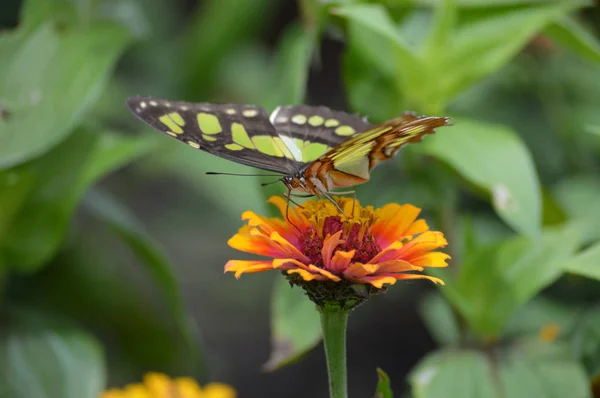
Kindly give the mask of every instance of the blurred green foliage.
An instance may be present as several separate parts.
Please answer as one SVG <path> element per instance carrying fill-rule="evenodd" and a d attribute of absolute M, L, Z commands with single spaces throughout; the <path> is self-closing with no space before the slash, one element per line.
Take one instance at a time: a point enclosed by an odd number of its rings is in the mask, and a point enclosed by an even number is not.
<path fill-rule="evenodd" d="M 161 0 L 25 0 L 21 6 L 18 26 L 0 33 L 0 398 L 94 398 L 108 384 L 123 384 L 150 370 L 191 375 L 204 382 L 220 365 L 215 347 L 207 347 L 200 335 L 222 319 L 243 318 L 264 284 L 252 290 L 229 284 L 218 273 L 230 253 L 216 246 L 220 236 L 233 234 L 243 209 L 268 214 L 265 198 L 279 192 L 277 187 L 261 188 L 262 177 L 234 180 L 203 175 L 205 171 L 244 172 L 246 168 L 193 150 L 149 131 L 127 114 L 124 102 L 129 95 L 142 94 L 176 99 L 259 104 L 267 108 L 331 98 L 378 122 L 409 109 L 420 113 L 452 116 L 453 124 L 379 168 L 369 183 L 357 188 L 362 203 L 409 202 L 423 208 L 427 221 L 448 236 L 453 261 L 449 268 L 437 271 L 447 284 L 421 301 L 423 319 L 439 348 L 423 357 L 408 376 L 409 394 L 415 397 L 590 397 L 589 381 L 600 372 L 600 319 L 598 285 L 600 278 L 600 112 L 600 43 L 597 30 L 600 14 L 586 2 L 571 0 L 465 0 L 299 1 L 290 18 L 281 17 L 287 7 L 274 0 L 209 0 L 193 4 Z M 272 352 L 265 368 L 275 370 L 296 362 L 321 340 L 315 308 L 280 278 L 273 289 L 271 310 Z M 159 229 L 171 256 L 145 228 L 153 225 L 152 205 L 169 211 Z M 189 303 L 187 279 L 200 283 L 214 301 Z M 222 329 L 226 339 L 250 346 L 234 319 Z M 380 370 L 377 396 L 392 397 L 390 379 Z M 541 339 L 540 330 L 553 323 L 559 326 L 557 339 Z M 182 268 L 183 256 L 170 250 L 189 250 L 194 269 Z M 401 391 L 403 375 L 388 367 L 395 391 Z M 207 310 L 205 325 L 187 311 L 191 307 Z M 332 94 L 326 80 L 339 81 L 343 89 Z M 240 312 L 219 315 L 216 302 Z M 373 386 L 351 386 L 351 390 L 372 394 Z M 413 285 L 401 289 L 400 301 L 412 293 Z M 332 58 L 336 69 L 323 79 L 318 72 L 331 69 Z M 10 3 L 0 5 L 0 12 L 10 13 Z M 378 330 L 369 329 L 369 339 L 377 339 Z"/>

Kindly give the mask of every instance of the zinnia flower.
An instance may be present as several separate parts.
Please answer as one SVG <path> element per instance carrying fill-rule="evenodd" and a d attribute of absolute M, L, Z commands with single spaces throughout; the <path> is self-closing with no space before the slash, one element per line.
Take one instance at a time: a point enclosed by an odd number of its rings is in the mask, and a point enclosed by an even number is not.
<path fill-rule="evenodd" d="M 101 398 L 201 398 L 236 398 L 236 392 L 231 386 L 220 383 L 211 383 L 201 388 L 193 379 L 185 377 L 175 379 L 171 379 L 166 375 L 158 373 L 148 373 L 144 378 L 144 382 L 142 383 L 128 385 L 123 389 L 112 389 L 105 392 L 101 395 Z"/>
<path fill-rule="evenodd" d="M 230 260 L 225 267 L 225 272 L 234 272 L 237 279 L 243 274 L 274 270 L 284 271 L 293 282 L 300 281 L 304 287 L 313 281 L 340 283 L 364 284 L 379 289 L 398 280 L 413 279 L 427 279 L 443 285 L 443 280 L 420 273 L 426 267 L 445 267 L 450 256 L 433 250 L 446 246 L 447 242 L 442 233 L 437 231 L 430 231 L 424 220 L 417 218 L 421 210 L 411 205 L 388 204 L 378 209 L 369 206 L 363 207 L 354 199 L 333 197 L 346 216 L 330 201 L 325 199 L 305 201 L 301 206 L 287 209 L 289 223 L 286 219 L 286 200 L 281 197 L 272 197 L 268 201 L 279 208 L 283 218 L 264 218 L 251 211 L 243 212 L 242 219 L 248 222 L 227 242 L 231 247 L 246 252 L 271 257 L 266 260 Z"/>

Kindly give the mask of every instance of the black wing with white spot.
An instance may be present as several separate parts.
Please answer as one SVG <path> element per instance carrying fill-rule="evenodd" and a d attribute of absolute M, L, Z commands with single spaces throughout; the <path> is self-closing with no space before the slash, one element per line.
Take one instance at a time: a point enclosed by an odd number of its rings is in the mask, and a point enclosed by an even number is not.
<path fill-rule="evenodd" d="M 248 105 L 193 103 L 136 96 L 128 99 L 127 104 L 131 111 L 140 119 L 152 127 L 190 146 L 238 163 L 286 175 L 293 175 L 305 165 L 298 160 L 298 156 L 291 151 L 270 122 L 269 117 L 264 109 L 256 106 Z"/>
<path fill-rule="evenodd" d="M 314 106 L 301 105 L 297 106 L 281 106 L 274 110 L 270 117 L 271 122 L 278 134 L 289 136 L 310 142 L 322 143 L 332 148 L 334 148 L 354 135 L 370 129 L 372 125 L 366 121 L 366 118 L 344 112 L 338 111 L 322 106 Z"/>

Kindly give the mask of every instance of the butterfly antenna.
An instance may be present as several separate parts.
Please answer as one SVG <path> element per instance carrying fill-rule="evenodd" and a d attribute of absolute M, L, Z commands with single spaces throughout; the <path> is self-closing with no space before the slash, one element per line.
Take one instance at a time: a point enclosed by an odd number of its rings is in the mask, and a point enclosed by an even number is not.
<path fill-rule="evenodd" d="M 216 172 L 207 172 L 204 174 L 209 175 L 219 175 L 238 176 L 269 176 L 278 177 L 281 175 L 277 174 L 244 174 L 236 173 Z"/>
<path fill-rule="evenodd" d="M 261 187 L 267 186 L 278 182 L 282 181 L 281 177 L 280 179 L 277 179 L 277 180 L 266 183 L 261 183 Z"/>

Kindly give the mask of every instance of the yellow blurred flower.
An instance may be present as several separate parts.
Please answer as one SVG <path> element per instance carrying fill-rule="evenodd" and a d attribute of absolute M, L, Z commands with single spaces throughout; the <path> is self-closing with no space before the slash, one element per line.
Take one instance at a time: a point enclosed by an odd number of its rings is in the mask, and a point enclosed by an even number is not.
<path fill-rule="evenodd" d="M 131 384 L 121 389 L 113 389 L 105 391 L 100 398 L 236 398 L 236 392 L 231 386 L 220 383 L 210 383 L 201 388 L 193 379 L 186 377 L 171 379 L 166 375 L 159 373 L 148 373 L 144 378 L 143 383 Z"/>
<path fill-rule="evenodd" d="M 287 202 L 281 197 L 273 197 L 268 201 L 279 208 L 283 218 L 266 218 L 249 211 L 243 212 L 242 219 L 249 221 L 227 244 L 238 250 L 272 258 L 267 260 L 230 260 L 225 267 L 225 272 L 234 272 L 237 279 L 241 274 L 275 270 L 283 271 L 289 275 L 296 275 L 305 281 L 346 282 L 364 284 L 380 289 L 386 284 L 394 284 L 397 280 L 414 279 L 427 279 L 443 285 L 443 280 L 420 273 L 426 267 L 446 267 L 449 255 L 433 250 L 446 246 L 447 242 L 440 231 L 430 231 L 424 220 L 417 218 L 421 210 L 411 205 L 388 204 L 378 209 L 368 206 L 364 207 L 352 199 L 333 197 L 337 204 L 350 217 L 345 217 L 331 201 L 324 199 L 308 200 L 299 207 L 287 209 Z"/>

